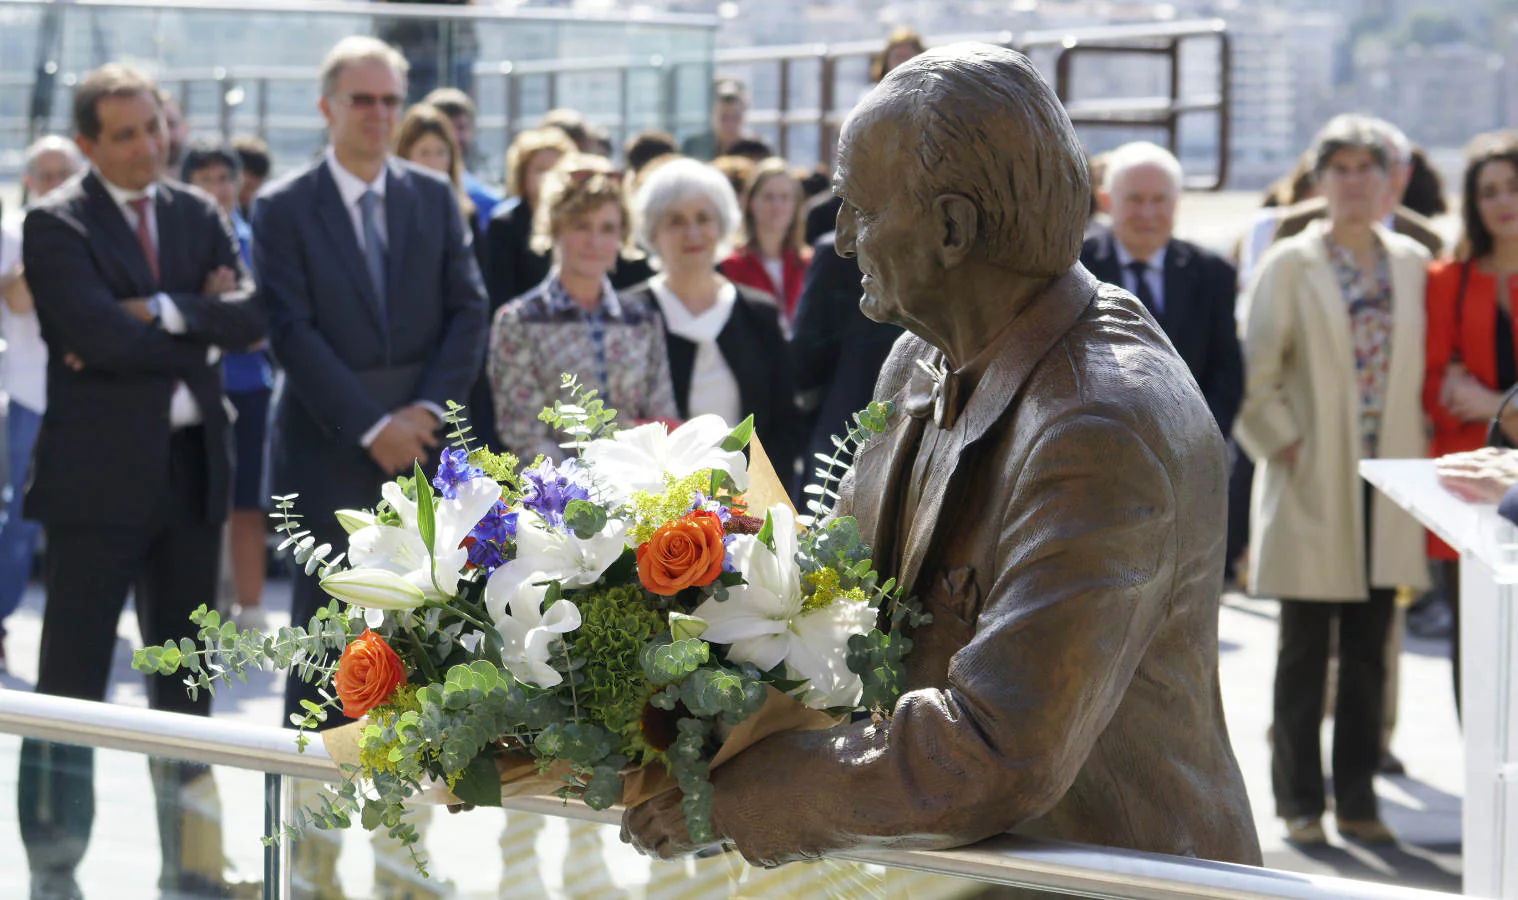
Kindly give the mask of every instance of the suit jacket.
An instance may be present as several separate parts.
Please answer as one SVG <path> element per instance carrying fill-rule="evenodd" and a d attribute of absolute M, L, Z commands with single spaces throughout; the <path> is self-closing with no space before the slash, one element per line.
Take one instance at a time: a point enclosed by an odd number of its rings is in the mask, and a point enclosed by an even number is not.
<path fill-rule="evenodd" d="M 779 307 L 770 295 L 736 284 L 738 296 L 729 320 L 717 337 L 717 346 L 737 381 L 742 415 L 754 415 L 754 428 L 776 468 L 786 482 L 796 454 L 798 418 L 795 411 L 793 371 Z M 681 419 L 690 417 L 689 398 L 697 347 L 694 342 L 666 331 L 665 336 L 676 406 Z M 657 311 L 661 309 L 651 287 L 646 283 L 626 292 L 629 299 Z"/>
<path fill-rule="evenodd" d="M 802 455 L 801 484 L 809 483 L 818 464 L 814 454 L 832 455 L 831 437 L 845 435 L 854 413 L 866 407 L 873 395 L 876 379 L 896 339 L 903 333 L 899 326 L 874 322 L 860 312 L 861 274 L 856 259 L 838 256 L 833 232 L 817 240 L 796 311 L 791 345 L 796 375 L 796 388 L 808 435 Z"/>
<path fill-rule="evenodd" d="M 1444 241 L 1426 217 L 1404 206 L 1398 206 L 1393 213 L 1393 231 L 1412 238 L 1424 247 L 1434 259 L 1443 255 Z M 1324 198 L 1318 197 L 1303 201 L 1290 207 L 1282 213 L 1273 240 L 1277 241 L 1300 234 L 1310 222 L 1327 217 L 1328 205 Z"/>
<path fill-rule="evenodd" d="M 1237 275 L 1233 266 L 1219 256 L 1186 241 L 1171 240 L 1164 261 L 1164 304 L 1158 322 L 1194 377 L 1223 435 L 1229 434 L 1243 395 L 1244 372 L 1235 316 L 1235 304 Z M 1081 261 L 1097 279 L 1122 287 L 1124 283 L 1115 245 L 1116 240 L 1110 230 L 1084 241 Z"/>
<path fill-rule="evenodd" d="M 157 284 L 132 228 L 98 176 L 92 171 L 54 191 L 29 213 L 24 224 L 23 261 L 49 355 L 46 411 L 40 428 L 25 506 L 25 517 L 51 523 L 138 524 L 169 485 L 170 405 L 177 382 L 186 384 L 203 414 L 209 477 L 203 517 L 208 523 L 224 520 L 230 501 L 231 419 L 223 390 L 220 364 L 207 363 L 208 346 L 240 351 L 262 339 L 264 327 L 230 224 L 208 195 L 168 180 L 158 184 L 155 203 L 160 277 Z M 177 336 L 128 315 L 119 305 L 124 299 L 149 297 L 161 291 L 168 294 L 185 319 L 186 333 Z M 200 294 L 207 274 L 224 265 L 240 273 L 239 290 L 219 297 Z M 69 352 L 84 362 L 77 373 L 63 362 Z"/>
<path fill-rule="evenodd" d="M 276 412 L 279 435 L 273 451 L 277 490 L 300 493 L 307 517 L 325 517 L 334 508 L 372 506 L 384 475 L 359 441 L 390 410 L 421 400 L 445 407 L 449 400 L 464 402 L 482 366 L 488 325 L 484 292 L 451 184 L 426 170 L 393 158 L 388 164 L 385 199 L 388 234 L 387 328 L 382 320 L 358 238 L 328 165 L 323 158 L 262 191 L 254 205 L 254 256 L 259 296 L 269 318 L 271 347 L 286 372 L 286 388 Z"/>
<path fill-rule="evenodd" d="M 917 363 L 938 364 L 942 354 L 913 334 L 899 340 L 881 374 L 875 397 L 897 404 L 887 430 L 862 447 L 838 514 L 854 516 L 883 573 L 898 576 L 934 619 L 913 633 L 904 693 L 887 719 L 771 736 L 713 771 L 713 823 L 742 849 L 780 846 L 799 856 L 859 847 L 946 848 L 1007 832 L 1258 865 L 1260 852 L 1250 807 L 1225 727 L 1217 667 L 1217 614 L 1223 564 L 1227 449 L 1182 362 L 1134 298 L 1075 267 L 1054 282 L 1002 332 L 986 371 L 954 423 L 939 435 L 937 465 L 928 475 L 905 534 L 901 507 L 921 440 L 933 424 L 931 382 Z"/>

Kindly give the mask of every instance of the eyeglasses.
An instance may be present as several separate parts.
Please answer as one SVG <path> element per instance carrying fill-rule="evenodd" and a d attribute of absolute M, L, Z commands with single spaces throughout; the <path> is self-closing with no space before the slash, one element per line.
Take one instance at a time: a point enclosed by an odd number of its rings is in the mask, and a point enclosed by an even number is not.
<path fill-rule="evenodd" d="M 378 104 L 391 111 L 398 109 L 404 101 L 403 97 L 397 94 L 378 95 L 367 93 L 351 93 L 338 96 L 345 104 L 354 109 L 363 110 L 372 109 Z"/>
<path fill-rule="evenodd" d="M 618 170 L 580 169 L 567 172 L 567 177 L 571 185 L 578 187 L 583 185 L 593 177 L 598 175 L 602 176 L 613 185 L 620 187 L 623 182 L 625 172 Z"/>

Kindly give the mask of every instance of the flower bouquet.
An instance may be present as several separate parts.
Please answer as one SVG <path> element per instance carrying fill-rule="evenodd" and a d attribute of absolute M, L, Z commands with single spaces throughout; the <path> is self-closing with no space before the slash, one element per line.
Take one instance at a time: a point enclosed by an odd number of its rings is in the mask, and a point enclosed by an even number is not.
<path fill-rule="evenodd" d="M 282 835 L 298 836 L 306 826 L 347 827 L 355 814 L 366 829 L 383 828 L 415 851 L 416 832 L 402 817 L 405 802 L 424 794 L 450 802 L 499 806 L 504 793 L 556 793 L 598 809 L 634 803 L 678 786 L 692 839 L 711 841 L 709 769 L 767 735 L 784 729 L 828 727 L 851 714 L 881 714 L 893 705 L 908 640 L 901 633 L 925 618 L 878 577 L 852 518 L 825 518 L 839 475 L 836 454 L 812 510 L 824 524 L 801 529 L 747 421 L 733 428 L 714 416 L 699 416 L 673 429 L 659 423 L 618 430 L 616 413 L 566 375 L 566 397 L 541 416 L 567 434 L 573 456 L 560 464 L 541 458 L 530 465 L 474 446 L 456 405 L 450 404 L 451 443 L 430 480 L 421 469 L 384 485 L 376 509 L 336 513 L 349 537 L 345 561 L 303 531 L 291 497 L 275 498 L 284 545 L 334 600 L 306 624 L 267 634 L 240 631 L 203 607 L 192 616 L 199 636 L 137 651 L 133 667 L 162 675 L 183 671 L 192 694 L 268 664 L 318 685 L 323 702 L 305 701 L 305 715 L 293 717 L 301 747 L 334 710 L 358 723 L 323 733 L 348 737 L 327 742 L 345 775 L 315 810 L 298 810 Z M 841 455 L 884 426 L 890 409 L 873 404 L 837 444 Z"/>

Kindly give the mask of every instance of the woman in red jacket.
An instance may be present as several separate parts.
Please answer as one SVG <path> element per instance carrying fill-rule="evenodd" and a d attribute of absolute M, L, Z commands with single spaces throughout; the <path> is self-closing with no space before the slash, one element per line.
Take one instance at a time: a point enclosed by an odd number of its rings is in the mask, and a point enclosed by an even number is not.
<path fill-rule="evenodd" d="M 1454 260 L 1432 262 L 1426 284 L 1426 373 L 1422 403 L 1435 425 L 1429 454 L 1434 457 L 1483 447 L 1489 420 L 1497 413 L 1503 394 L 1518 381 L 1518 343 L 1513 298 L 1518 289 L 1518 134 L 1504 132 L 1479 136 L 1470 146 L 1463 184 L 1463 236 Z M 1428 555 L 1442 567 L 1442 580 L 1456 620 L 1452 648 L 1457 708 L 1459 701 L 1459 582 L 1458 553 L 1430 533 Z M 1511 405 L 1504 415 L 1505 421 L 1518 415 Z"/>
<path fill-rule="evenodd" d="M 801 185 L 791 174 L 784 159 L 771 157 L 756 166 L 742 199 L 742 222 L 737 249 L 719 264 L 720 271 L 732 282 L 757 289 L 773 296 L 781 306 L 788 324 L 793 317 L 812 251 L 802 242 Z"/>

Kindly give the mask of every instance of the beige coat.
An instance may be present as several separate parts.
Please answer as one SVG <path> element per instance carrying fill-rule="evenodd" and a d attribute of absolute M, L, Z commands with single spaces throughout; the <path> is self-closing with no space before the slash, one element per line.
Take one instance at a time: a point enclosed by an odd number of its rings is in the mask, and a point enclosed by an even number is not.
<path fill-rule="evenodd" d="M 1240 308 L 1247 388 L 1234 432 L 1242 447 L 1257 462 L 1251 513 L 1251 588 L 1258 594 L 1304 600 L 1363 601 L 1367 596 L 1364 555 L 1364 485 L 1356 470 L 1362 451 L 1354 357 L 1348 312 L 1324 242 L 1326 223 L 1318 220 L 1297 236 L 1278 242 L 1264 258 Z M 1423 457 L 1427 451 L 1420 400 L 1424 363 L 1424 289 L 1427 252 L 1413 240 L 1376 226 L 1376 233 L 1388 253 L 1393 289 L 1392 343 L 1386 403 L 1377 452 L 1381 458 Z M 1372 510 L 1371 582 L 1377 587 L 1425 587 L 1427 580 L 1423 531 L 1417 522 L 1378 492 Z M 1278 454 L 1301 440 L 1295 465 L 1289 467 Z"/>

